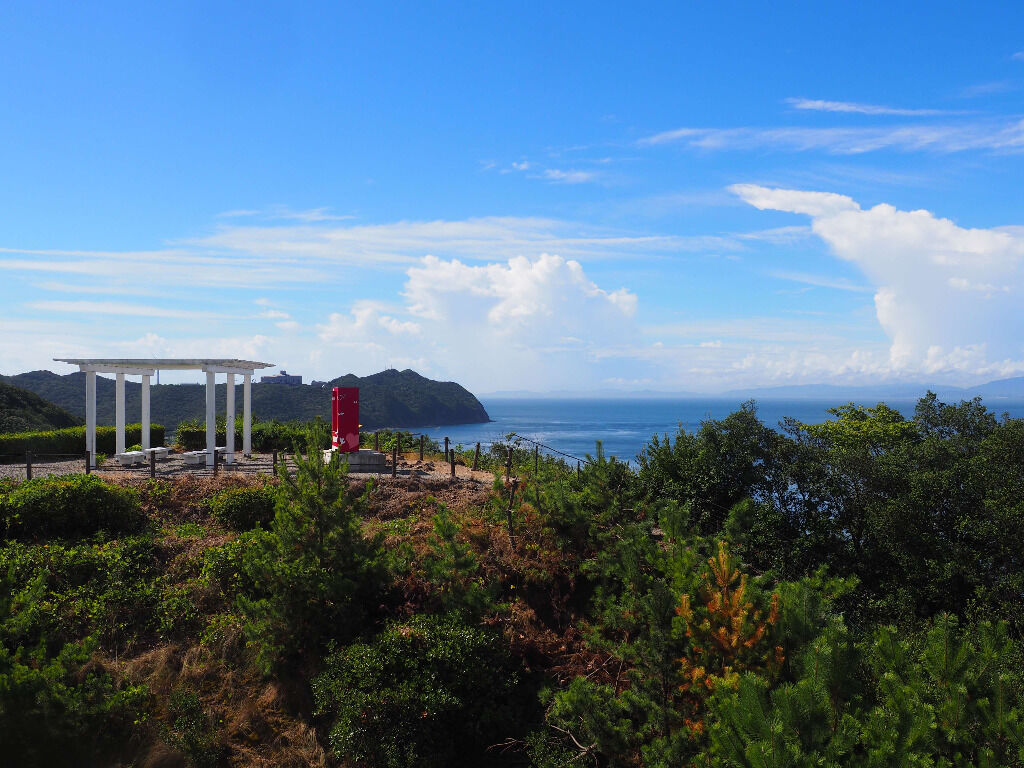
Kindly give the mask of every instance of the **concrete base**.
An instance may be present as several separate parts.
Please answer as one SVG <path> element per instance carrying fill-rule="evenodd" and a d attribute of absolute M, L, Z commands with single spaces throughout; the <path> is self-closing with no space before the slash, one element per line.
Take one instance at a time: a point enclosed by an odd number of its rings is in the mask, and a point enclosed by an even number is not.
<path fill-rule="evenodd" d="M 361 449 L 357 452 L 340 452 L 340 459 L 343 463 L 347 460 L 350 472 L 357 473 L 382 473 L 387 470 L 386 455 L 381 452 L 368 449 Z M 329 461 L 335 449 L 328 449 L 323 452 L 325 462 Z"/>

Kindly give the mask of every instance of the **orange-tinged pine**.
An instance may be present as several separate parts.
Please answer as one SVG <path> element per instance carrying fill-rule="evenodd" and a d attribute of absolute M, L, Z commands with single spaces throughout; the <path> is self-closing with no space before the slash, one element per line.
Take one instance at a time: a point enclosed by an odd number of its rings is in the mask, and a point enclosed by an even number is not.
<path fill-rule="evenodd" d="M 725 543 L 720 541 L 717 556 L 708 559 L 709 569 L 704 576 L 698 595 L 703 605 L 695 608 L 689 595 L 683 595 L 676 612 L 685 622 L 685 636 L 691 640 L 689 654 L 680 659 L 682 680 L 680 691 L 691 696 L 695 715 L 702 710 L 701 701 L 720 685 L 736 686 L 741 673 L 753 671 L 770 673 L 784 661 L 783 647 L 769 643 L 770 631 L 777 623 L 779 612 L 779 596 L 772 594 L 768 615 L 763 617 L 748 597 L 747 576 L 734 566 Z M 698 716 L 687 720 L 687 726 L 695 735 L 705 728 Z"/>

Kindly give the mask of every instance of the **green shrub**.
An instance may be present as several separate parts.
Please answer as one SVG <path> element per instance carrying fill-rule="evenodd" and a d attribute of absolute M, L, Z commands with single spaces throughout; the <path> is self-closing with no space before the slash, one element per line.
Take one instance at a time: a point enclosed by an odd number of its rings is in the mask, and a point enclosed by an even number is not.
<path fill-rule="evenodd" d="M 57 430 L 4 434 L 0 434 L 0 456 L 11 454 L 14 461 L 22 461 L 26 451 L 39 455 L 85 455 L 85 426 Z M 96 428 L 96 452 L 109 455 L 116 454 L 116 428 L 112 426 L 102 426 Z M 141 424 L 126 425 L 125 432 L 126 445 L 141 443 Z M 165 437 L 164 427 L 158 424 L 151 424 L 151 445 L 161 445 Z"/>
<path fill-rule="evenodd" d="M 395 768 L 402 766 L 475 766 L 486 762 L 486 748 L 516 733 L 522 718 L 516 704 L 517 677 L 507 656 L 491 633 L 452 617 L 417 615 L 407 622 L 390 624 L 373 642 L 354 644 L 327 657 L 325 671 L 313 681 L 313 691 L 318 713 L 334 719 L 328 740 L 335 756 L 349 764 Z"/>
<path fill-rule="evenodd" d="M 258 527 L 266 528 L 274 518 L 275 496 L 273 487 L 232 488 L 222 491 L 206 500 L 206 505 L 212 515 L 223 524 L 235 530 L 243 531 Z"/>
<path fill-rule="evenodd" d="M 22 483 L 6 491 L 0 491 L 0 528 L 6 538 L 82 537 L 102 531 L 113 534 L 133 533 L 141 530 L 147 521 L 134 491 L 102 480 L 92 475 L 69 475 L 40 478 Z"/>
<path fill-rule="evenodd" d="M 184 688 L 178 688 L 172 692 L 169 701 L 170 725 L 165 736 L 166 741 L 186 754 L 194 768 L 211 768 L 218 765 L 226 752 L 224 746 L 218 742 L 216 728 L 209 713 L 204 708 L 202 702 L 194 691 Z"/>
<path fill-rule="evenodd" d="M 10 617 L 0 624 L 0 640 L 8 640 L 10 647 L 34 647 L 44 641 L 52 650 L 88 635 L 95 635 L 107 647 L 124 648 L 155 628 L 155 608 L 160 598 L 161 590 L 156 571 L 159 565 L 156 548 L 150 537 L 132 537 L 101 544 L 80 543 L 72 544 L 51 543 L 40 545 L 12 542 L 0 548 L 0 574 L 5 574 L 8 581 L 4 586 L 12 608 Z"/>
<path fill-rule="evenodd" d="M 219 546 L 211 547 L 203 551 L 203 564 L 200 578 L 204 584 L 219 588 L 224 595 L 233 599 L 236 594 L 241 593 L 255 595 L 260 593 L 259 586 L 247 573 L 244 565 L 252 555 L 248 550 L 264 548 L 268 533 L 261 529 L 254 529 L 243 533 L 236 539 Z"/>
<path fill-rule="evenodd" d="M 145 717 L 148 693 L 144 685 L 116 688 L 109 674 L 89 669 L 87 662 L 96 642 L 87 639 L 84 643 L 68 644 L 53 658 L 40 651 L 29 654 L 20 648 L 12 652 L 0 642 L 0 746 L 5 766 L 77 766 L 94 764 L 82 758 L 87 755 L 95 757 L 115 748 L 129 738 L 133 725 Z"/>

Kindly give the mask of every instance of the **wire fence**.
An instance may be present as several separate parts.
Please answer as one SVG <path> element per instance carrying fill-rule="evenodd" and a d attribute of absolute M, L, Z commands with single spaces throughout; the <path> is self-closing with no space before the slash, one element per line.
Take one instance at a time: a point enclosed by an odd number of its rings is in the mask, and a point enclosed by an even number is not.
<path fill-rule="evenodd" d="M 91 456 L 87 451 L 54 453 L 32 452 L 0 454 L 0 477 L 29 480 L 41 476 L 115 471 L 121 474 L 156 477 L 185 474 L 256 473 L 276 473 L 278 466 L 293 451 L 273 450 L 257 455 L 243 455 L 240 450 L 230 455 L 222 445 L 215 450 L 212 462 L 206 450 L 191 451 L 156 449 L 119 454 Z M 399 461 L 443 462 L 448 465 L 450 478 L 459 478 L 456 466 L 468 467 L 471 471 L 505 471 L 506 478 L 511 477 L 513 464 L 524 469 L 530 462 L 531 455 L 525 444 L 533 447 L 534 475 L 539 471 L 540 457 L 559 459 L 571 471 L 571 461 L 576 463 L 576 472 L 593 461 L 590 457 L 579 457 L 528 436 L 513 432 L 498 440 L 476 442 L 467 447 L 446 437 L 435 437 L 427 432 L 411 432 L 386 429 L 360 435 L 362 444 L 383 455 L 383 460 L 372 464 L 371 474 L 398 476 Z"/>

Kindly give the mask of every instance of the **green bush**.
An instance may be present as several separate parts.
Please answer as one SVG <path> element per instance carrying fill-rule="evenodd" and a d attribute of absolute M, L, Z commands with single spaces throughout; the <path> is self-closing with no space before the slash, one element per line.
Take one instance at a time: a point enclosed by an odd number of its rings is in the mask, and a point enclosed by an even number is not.
<path fill-rule="evenodd" d="M 325 671 L 313 681 L 313 691 L 318 713 L 334 719 L 328 740 L 335 755 L 347 764 L 392 768 L 403 766 L 475 766 L 487 762 L 486 748 L 517 732 L 523 716 L 516 706 L 516 675 L 508 658 L 494 637 L 483 629 L 467 625 L 457 618 L 420 614 L 407 622 L 390 624 L 373 642 L 354 644 L 327 657 Z"/>
<path fill-rule="evenodd" d="M 13 652 L 0 643 L 0 747 L 5 765 L 71 766 L 92 765 L 92 760 L 82 760 L 86 754 L 95 758 L 130 738 L 132 724 L 143 718 L 148 698 L 146 686 L 115 687 L 109 674 L 89 669 L 88 660 L 96 642 L 88 640 L 84 643 L 67 644 L 54 658 L 39 651 L 30 654 L 19 648 Z"/>
<path fill-rule="evenodd" d="M 156 628 L 156 610 L 162 591 L 157 571 L 159 563 L 157 550 L 151 537 L 130 537 L 102 544 L 80 543 L 71 544 L 49 543 L 40 545 L 12 542 L 0 548 L 0 573 L 5 575 L 4 594 L 11 602 L 10 618 L 0 624 L 0 640 L 12 647 L 34 647 L 43 642 L 54 652 L 64 643 L 75 641 L 88 635 L 95 635 L 105 646 L 123 650 Z"/>
<path fill-rule="evenodd" d="M 146 522 L 135 491 L 102 480 L 92 475 L 67 475 L 46 477 L 24 482 L 6 491 L 0 490 L 0 530 L 6 538 L 76 537 L 87 536 L 103 531 L 113 534 L 131 533 L 141 530 Z"/>
<path fill-rule="evenodd" d="M 205 503 L 210 512 L 218 521 L 237 531 L 243 531 L 258 527 L 266 528 L 274 518 L 275 496 L 273 487 L 265 487 L 238 488 L 226 489 L 207 499 Z"/>
<path fill-rule="evenodd" d="M 211 716 L 205 709 L 198 695 L 193 691 L 182 687 L 172 692 L 169 701 L 170 725 L 165 736 L 166 741 L 186 754 L 193 768 L 212 768 L 220 763 L 226 752 L 224 746 L 218 742 L 216 729 Z"/>
<path fill-rule="evenodd" d="M 22 461 L 26 451 L 38 455 L 85 455 L 85 427 L 72 427 L 58 430 L 6 434 L 0 434 L 0 457 L 0 461 Z M 109 455 L 116 454 L 116 428 L 112 426 L 104 426 L 96 428 L 96 452 Z M 141 424 L 126 425 L 125 432 L 126 445 L 141 443 Z M 164 427 L 158 424 L 151 424 L 151 445 L 157 446 L 163 443 L 165 436 Z"/>
<path fill-rule="evenodd" d="M 261 593 L 259 586 L 246 572 L 245 563 L 255 555 L 249 550 L 262 550 L 268 545 L 265 541 L 269 535 L 267 531 L 257 528 L 242 533 L 237 538 L 222 545 L 208 548 L 203 553 L 203 563 L 200 578 L 203 584 L 218 588 L 228 598 L 232 600 L 238 594 L 256 595 Z"/>

